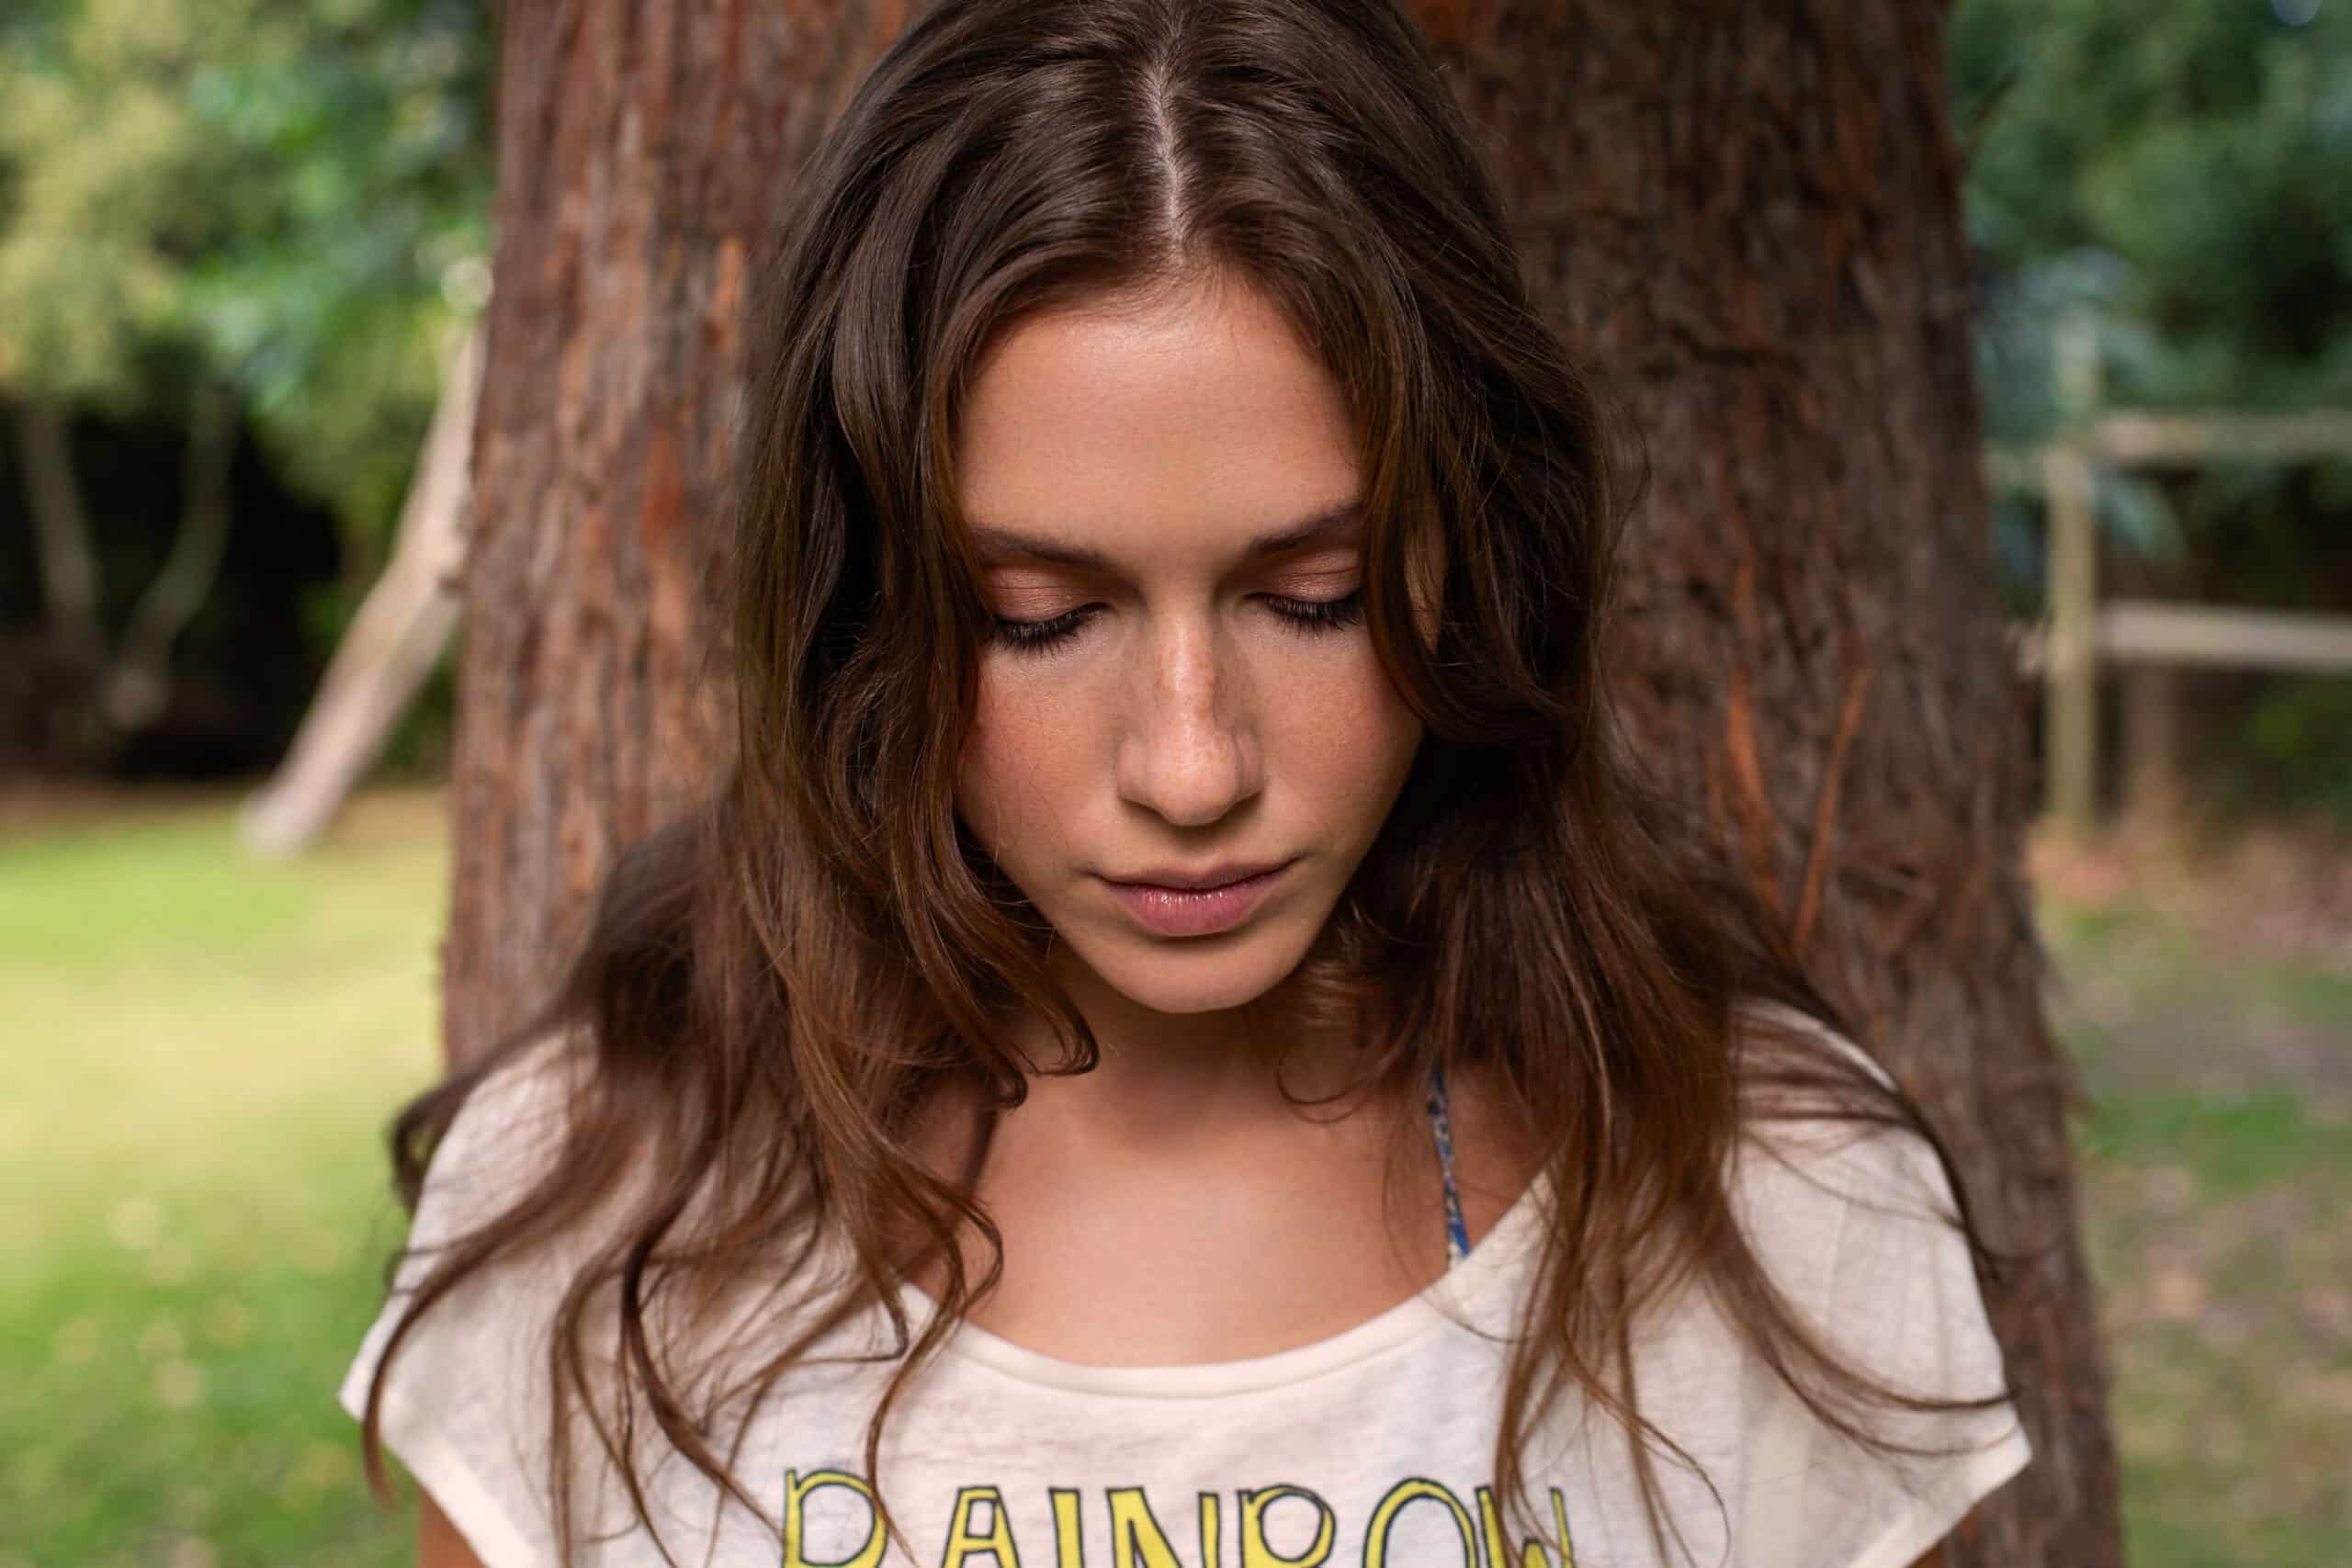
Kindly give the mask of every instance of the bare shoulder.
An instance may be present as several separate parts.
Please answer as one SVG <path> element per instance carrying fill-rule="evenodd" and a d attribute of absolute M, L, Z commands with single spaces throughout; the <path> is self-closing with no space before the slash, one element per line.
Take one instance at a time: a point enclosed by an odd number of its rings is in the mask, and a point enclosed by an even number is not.
<path fill-rule="evenodd" d="M 422 1485 L 418 1488 L 419 1508 L 419 1529 L 418 1568 L 485 1568 L 478 1555 Z"/>

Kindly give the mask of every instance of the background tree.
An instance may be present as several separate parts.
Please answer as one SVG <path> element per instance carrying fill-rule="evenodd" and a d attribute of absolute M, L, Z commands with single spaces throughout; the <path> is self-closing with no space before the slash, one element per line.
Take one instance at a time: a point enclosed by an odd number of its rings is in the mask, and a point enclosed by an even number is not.
<path fill-rule="evenodd" d="M 325 602 L 308 606 L 326 639 L 376 572 L 455 338 L 486 295 L 488 145 L 481 134 L 492 50 L 487 11 L 473 0 L 28 0 L 0 14 L 0 400 L 11 405 L 12 490 L 31 518 L 50 661 L 63 673 L 57 705 L 97 720 L 80 749 L 100 759 L 169 703 L 172 645 L 203 610 L 233 530 L 229 458 L 249 429 L 279 478 L 335 513 L 345 573 Z M 186 441 L 176 529 L 162 570 L 128 572 L 150 527 L 90 503 L 93 477 L 107 460 L 73 438 L 74 418 L 169 422 Z"/>
<path fill-rule="evenodd" d="M 1726 854 L 1777 901 L 1826 979 L 1851 1001 L 1883 1056 L 1947 1129 L 1997 1243 L 2037 1249 L 2037 1266 L 1991 1302 L 2039 1461 L 1984 1508 L 1951 1552 L 1955 1563 L 2099 1565 L 2118 1561 L 2115 1480 L 2064 1122 L 2074 1083 L 2049 1033 L 2020 846 L 2030 805 L 2011 659 L 2001 637 L 1981 479 L 1959 149 L 1947 120 L 1942 7 L 1930 4 L 1687 8 L 1569 0 L 1422 0 L 1414 7 L 1492 148 L 1515 206 L 1532 281 L 1573 348 L 1623 391 L 1649 438 L 1657 477 L 1631 549 L 1628 713 Z M 901 4 L 513 0 L 502 62 L 498 277 L 478 436 L 454 796 L 457 890 L 445 953 L 447 1044 L 463 1058 L 541 994 L 616 850 L 688 803 L 719 759 L 721 694 L 688 685 L 740 358 L 743 277 L 787 181 L 833 112 L 907 17 Z"/>

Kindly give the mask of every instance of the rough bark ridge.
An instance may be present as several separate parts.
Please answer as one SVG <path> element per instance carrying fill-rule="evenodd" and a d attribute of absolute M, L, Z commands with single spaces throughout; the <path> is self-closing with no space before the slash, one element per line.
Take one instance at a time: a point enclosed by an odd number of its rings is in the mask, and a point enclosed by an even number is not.
<path fill-rule="evenodd" d="M 707 784 L 724 741 L 725 695 L 703 678 L 703 618 L 741 361 L 747 268 L 760 252 L 792 174 L 907 16 L 904 4 L 760 0 L 512 0 L 503 17 L 495 282 L 474 458 L 453 793 L 456 857 L 451 921 L 444 947 L 445 1043 L 458 1061 L 515 1021 L 547 986 L 582 924 L 596 881 L 622 847 L 676 812 Z"/>
<path fill-rule="evenodd" d="M 2026 740 L 1993 590 L 1972 361 L 1959 152 L 1947 122 L 1940 4 L 1634 6 L 1604 0 L 1427 0 L 1417 8 L 1507 183 L 1532 287 L 1568 343 L 1634 416 L 1652 458 L 1652 487 L 1627 536 L 1623 700 L 1635 734 L 1705 814 L 1722 851 L 1782 910 L 1823 977 L 1856 1008 L 1881 1055 L 1945 1128 L 1996 1246 L 2040 1249 L 2023 1281 L 1989 1300 L 2038 1453 L 2029 1471 L 1980 1510 L 1951 1551 L 1953 1565 L 2119 1562 L 2116 1481 L 2091 1284 L 2083 1261 L 2065 1118 L 2082 1094 L 2043 1014 L 2043 965 L 2020 856 L 2030 805 Z"/>
<path fill-rule="evenodd" d="M 1962 1532 L 1952 1563 L 2101 1565 L 2118 1562 L 2114 1468 L 2064 1116 L 2078 1094 L 2041 1011 L 2042 967 L 2020 863 L 2026 762 L 1992 595 L 1970 357 L 1956 153 L 1945 120 L 1939 4 L 1645 6 L 1583 0 L 1414 0 L 1464 103 L 1492 136 L 1535 287 L 1568 342 L 1633 408 L 1657 467 L 1628 549 L 1625 704 L 1640 735 L 1703 809 L 1724 851 L 1770 892 L 1875 1035 L 1872 1043 L 1947 1129 L 1996 1244 L 2043 1249 L 2023 1284 L 1991 1302 L 2039 1458 Z M 907 14 L 905 1 L 510 0 L 503 19 L 497 277 L 473 475 L 455 795 L 457 872 L 445 964 L 447 1044 L 463 1059 L 540 994 L 616 850 L 683 805 L 720 756 L 724 693 L 697 687 L 701 606 L 740 365 L 745 276 L 788 179 Z"/>

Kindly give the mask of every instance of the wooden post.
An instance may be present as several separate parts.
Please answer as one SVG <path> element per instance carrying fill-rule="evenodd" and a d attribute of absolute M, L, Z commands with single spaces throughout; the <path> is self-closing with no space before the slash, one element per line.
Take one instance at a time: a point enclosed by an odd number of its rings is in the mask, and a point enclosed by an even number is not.
<path fill-rule="evenodd" d="M 2064 324 L 2058 341 L 2059 397 L 2065 417 L 2064 430 L 2041 452 L 2048 522 L 2048 591 L 2051 623 L 2045 712 L 2046 806 L 2067 833 L 2079 837 L 2091 828 L 2095 815 L 2097 770 L 2098 671 L 2096 660 L 2097 544 L 2091 468 L 2080 441 L 2085 422 L 2098 399 L 2097 343 L 2087 318 L 2075 317 Z"/>
<path fill-rule="evenodd" d="M 2128 667 L 2123 679 L 2123 748 L 2122 765 L 2124 807 L 2134 826 L 2161 831 L 2176 822 L 2182 796 L 2179 782 L 2177 709 L 2180 672 L 2169 663 L 2151 662 Z"/>

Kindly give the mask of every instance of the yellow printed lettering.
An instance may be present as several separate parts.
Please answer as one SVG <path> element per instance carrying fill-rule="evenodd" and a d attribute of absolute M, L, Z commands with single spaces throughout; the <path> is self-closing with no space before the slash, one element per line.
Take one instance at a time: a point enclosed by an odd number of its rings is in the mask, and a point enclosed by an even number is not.
<path fill-rule="evenodd" d="M 982 1553 L 992 1554 L 998 1568 L 1019 1568 L 1019 1560 L 1009 1519 L 999 1489 L 993 1486 L 968 1486 L 958 1489 L 948 1540 L 944 1550 L 941 1568 L 961 1568 L 968 1556 Z M 973 1511 L 984 1504 L 989 1508 L 989 1528 L 985 1534 L 974 1530 Z"/>
<path fill-rule="evenodd" d="M 1465 1568 L 1478 1568 L 1478 1548 L 1471 1517 L 1457 1497 L 1446 1486 L 1433 1481 L 1416 1477 L 1400 1481 L 1384 1497 L 1373 1514 L 1366 1534 L 1363 1568 L 1386 1568 L 1388 1538 L 1396 1517 L 1406 1506 L 1420 1500 L 1442 1501 L 1452 1514 L 1462 1541 Z"/>
<path fill-rule="evenodd" d="M 1204 1492 L 1198 1495 L 1198 1512 L 1201 1562 L 1204 1568 L 1218 1568 L 1221 1561 L 1221 1520 L 1220 1501 L 1216 1494 Z"/>
<path fill-rule="evenodd" d="M 1281 1485 L 1238 1494 L 1240 1511 L 1241 1568 L 1308 1568 L 1325 1562 L 1330 1553 L 1334 1533 L 1334 1514 L 1329 1505 L 1311 1490 L 1293 1485 Z M 1276 1554 L 1266 1540 L 1264 1515 L 1272 1504 L 1285 1498 L 1299 1498 L 1311 1504 L 1317 1512 L 1317 1535 L 1303 1555 L 1292 1558 Z"/>
<path fill-rule="evenodd" d="M 1135 1568 L 1139 1562 L 1147 1568 L 1183 1568 L 1151 1511 L 1142 1487 L 1125 1487 L 1107 1491 L 1115 1568 Z"/>
<path fill-rule="evenodd" d="M 789 1469 L 785 1472 L 785 1499 L 782 1568 L 878 1568 L 885 1547 L 878 1513 L 874 1507 L 874 1494 L 865 1480 L 840 1471 L 817 1471 L 802 1478 Z M 869 1524 L 865 1541 L 852 1557 L 830 1563 L 818 1563 L 805 1554 L 804 1503 L 810 1495 L 829 1485 L 853 1490 L 868 1504 Z"/>
<path fill-rule="evenodd" d="M 1480 1485 L 1475 1495 L 1489 1563 L 1494 1568 L 1506 1568 L 1510 1561 L 1505 1542 L 1504 1528 L 1492 1489 Z M 1545 1544 L 1539 1536 L 1526 1539 L 1520 1547 L 1519 1568 L 1553 1568 L 1552 1559 Z M 1568 1541 L 1564 1504 L 1558 1488 L 1551 1488 L 1551 1502 L 1558 1530 L 1558 1542 L 1564 1554 L 1560 1568 L 1573 1568 L 1574 1557 Z"/>
<path fill-rule="evenodd" d="M 1055 1521 L 1057 1547 L 1057 1568 L 1083 1568 L 1084 1559 L 1082 1538 L 1080 1532 L 1080 1495 L 1076 1490 L 1054 1488 L 1048 1492 Z"/>

